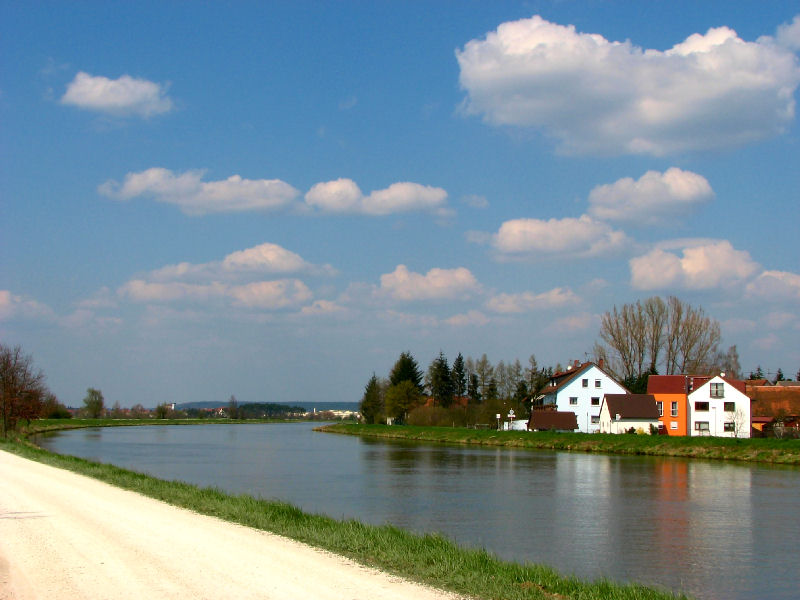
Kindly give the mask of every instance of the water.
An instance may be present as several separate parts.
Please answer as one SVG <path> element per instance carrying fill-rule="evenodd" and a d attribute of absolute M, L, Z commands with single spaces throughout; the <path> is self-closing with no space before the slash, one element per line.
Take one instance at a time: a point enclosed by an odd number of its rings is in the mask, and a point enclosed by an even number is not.
<path fill-rule="evenodd" d="M 689 593 L 701 599 L 796 599 L 800 585 L 798 546 L 800 539 L 800 469 L 688 460 L 613 456 L 387 442 L 313 432 L 311 423 L 294 424 L 132 427 L 68 431 L 38 441 L 51 450 L 133 468 L 165 479 L 176 479 L 290 502 L 308 511 L 378 524 L 390 523 L 419 532 L 438 531 L 463 544 L 484 547 L 507 559 L 550 564 L 562 572 L 585 578 L 607 577 L 619 581 L 634 581 Z"/>

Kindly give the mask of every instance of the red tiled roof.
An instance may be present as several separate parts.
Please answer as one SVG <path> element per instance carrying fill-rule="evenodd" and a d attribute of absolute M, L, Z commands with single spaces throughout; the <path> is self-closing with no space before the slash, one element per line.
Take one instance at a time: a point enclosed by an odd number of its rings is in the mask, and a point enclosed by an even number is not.
<path fill-rule="evenodd" d="M 605 394 L 604 400 L 613 419 L 618 413 L 622 419 L 658 419 L 659 416 L 654 397 L 650 394 Z"/>
<path fill-rule="evenodd" d="M 754 417 L 774 417 L 780 414 L 787 416 L 800 416 L 800 388 L 794 387 L 759 386 L 748 387 L 748 394 L 752 401 L 751 406 L 751 415 Z"/>
<path fill-rule="evenodd" d="M 651 375 L 648 379 L 647 393 L 651 394 L 689 394 L 705 384 L 716 376 L 704 375 Z M 724 381 L 742 393 L 746 395 L 746 386 L 744 381 L 734 379 L 720 376 Z"/>

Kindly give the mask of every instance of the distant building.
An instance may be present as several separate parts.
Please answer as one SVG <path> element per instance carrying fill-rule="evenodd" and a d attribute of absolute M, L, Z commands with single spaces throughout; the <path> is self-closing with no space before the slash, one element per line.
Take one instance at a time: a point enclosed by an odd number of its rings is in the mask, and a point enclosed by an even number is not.
<path fill-rule="evenodd" d="M 528 431 L 567 431 L 572 432 L 578 429 L 578 425 L 577 418 L 574 412 L 563 412 L 552 410 L 533 410 L 527 424 Z"/>
<path fill-rule="evenodd" d="M 658 428 L 659 416 L 654 396 L 650 394 L 605 394 L 603 400 L 600 413 L 600 432 L 616 434 L 625 433 L 632 429 L 637 432 L 650 433 L 651 427 Z"/>

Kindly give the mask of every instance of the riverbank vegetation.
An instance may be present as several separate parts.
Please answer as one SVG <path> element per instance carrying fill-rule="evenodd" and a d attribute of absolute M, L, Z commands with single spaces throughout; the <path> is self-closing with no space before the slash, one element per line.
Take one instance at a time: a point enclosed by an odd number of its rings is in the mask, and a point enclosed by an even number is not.
<path fill-rule="evenodd" d="M 496 446 L 519 448 L 670 457 L 717 459 L 792 465 L 800 465 L 800 440 L 792 439 L 759 438 L 745 439 L 706 437 L 682 437 L 639 435 L 624 435 L 487 430 L 458 427 L 395 426 L 355 424 L 334 424 L 321 427 L 319 431 L 388 439 L 426 442 Z"/>
<path fill-rule="evenodd" d="M 485 550 L 461 547 L 438 534 L 418 535 L 389 525 L 375 526 L 352 520 L 338 520 L 324 516 L 306 513 L 287 503 L 259 499 L 246 495 L 231 495 L 214 488 L 203 488 L 186 483 L 162 480 L 121 468 L 48 452 L 21 441 L 1 440 L 0 448 L 27 458 L 94 478 L 199 513 L 284 536 L 352 559 L 362 564 L 461 595 L 478 599 L 517 600 L 530 599 L 665 600 L 685 597 L 635 584 L 619 584 L 603 580 L 590 582 L 563 576 L 553 569 L 545 566 L 502 561 Z"/>

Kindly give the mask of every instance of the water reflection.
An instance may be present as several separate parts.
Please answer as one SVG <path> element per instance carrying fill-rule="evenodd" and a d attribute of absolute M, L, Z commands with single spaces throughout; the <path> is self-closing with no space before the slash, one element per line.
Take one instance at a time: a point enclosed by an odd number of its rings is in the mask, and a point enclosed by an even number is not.
<path fill-rule="evenodd" d="M 800 470 L 685 460 L 525 451 L 505 449 L 386 442 L 311 432 L 310 425 L 267 425 L 263 426 L 155 427 L 68 432 L 45 443 L 55 451 L 97 458 L 157 475 L 291 502 L 306 510 L 379 524 L 390 523 L 417 531 L 440 531 L 464 544 L 486 548 L 505 558 L 550 564 L 563 572 L 591 578 L 602 576 L 657 585 L 707 598 L 794 598 L 800 581 L 796 566 L 797 516 L 800 512 Z"/>

